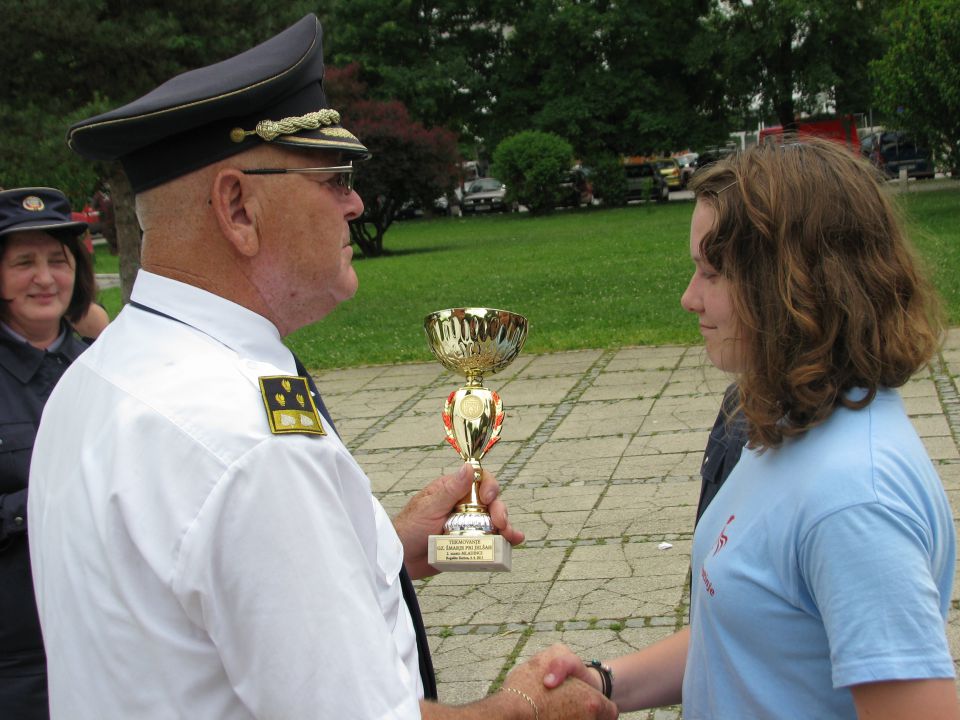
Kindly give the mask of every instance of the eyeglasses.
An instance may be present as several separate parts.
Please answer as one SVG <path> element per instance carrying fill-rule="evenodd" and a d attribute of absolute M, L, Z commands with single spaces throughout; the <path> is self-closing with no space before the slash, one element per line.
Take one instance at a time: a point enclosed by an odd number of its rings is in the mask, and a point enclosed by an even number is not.
<path fill-rule="evenodd" d="M 326 174 L 333 173 L 334 177 L 326 182 L 340 189 L 345 195 L 350 193 L 353 189 L 353 173 L 354 169 L 352 165 L 345 165 L 341 166 L 298 168 L 259 168 L 242 170 L 243 174 L 255 175 L 300 174 Z"/>

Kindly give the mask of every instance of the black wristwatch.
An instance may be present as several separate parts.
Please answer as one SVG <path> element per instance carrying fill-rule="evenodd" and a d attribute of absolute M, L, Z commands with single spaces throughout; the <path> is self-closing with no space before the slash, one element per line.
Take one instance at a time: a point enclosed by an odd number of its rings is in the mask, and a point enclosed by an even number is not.
<path fill-rule="evenodd" d="M 602 664 L 599 660 L 594 659 L 590 661 L 585 661 L 583 665 L 596 669 L 600 675 L 602 687 L 601 689 L 604 696 L 610 700 L 613 690 L 613 672 L 611 668 Z"/>

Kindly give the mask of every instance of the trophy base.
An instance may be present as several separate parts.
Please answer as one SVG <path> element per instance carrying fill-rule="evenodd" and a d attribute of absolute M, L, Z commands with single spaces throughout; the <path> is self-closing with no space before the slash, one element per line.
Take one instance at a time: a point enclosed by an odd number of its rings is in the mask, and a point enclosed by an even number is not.
<path fill-rule="evenodd" d="M 428 539 L 428 563 L 437 570 L 447 572 L 477 572 L 481 571 L 494 572 L 511 570 L 511 546 L 502 535 L 477 535 L 431 535 Z"/>

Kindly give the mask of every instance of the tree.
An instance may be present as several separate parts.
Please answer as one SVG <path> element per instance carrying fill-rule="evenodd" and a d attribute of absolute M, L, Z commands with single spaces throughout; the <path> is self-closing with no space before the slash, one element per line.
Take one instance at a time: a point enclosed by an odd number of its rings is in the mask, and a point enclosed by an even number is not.
<path fill-rule="evenodd" d="M 503 0 L 338 0 L 333 5 L 330 46 L 332 50 L 331 63 L 338 66 L 359 65 L 371 99 L 400 101 L 408 108 L 412 116 L 429 127 L 448 127 L 469 143 L 484 133 L 484 125 L 490 103 L 490 69 L 503 54 L 505 27 L 515 21 L 514 3 Z"/>
<path fill-rule="evenodd" d="M 506 201 L 526 205 L 532 214 L 552 211 L 559 203 L 561 192 L 560 184 L 568 174 L 573 160 L 573 148 L 567 141 L 554 134 L 535 131 L 525 131 L 504 140 L 498 145 L 494 153 L 495 175 L 508 186 Z"/>
<path fill-rule="evenodd" d="M 70 152 L 64 140 L 69 125 L 133 99 L 175 74 L 227 58 L 275 34 L 318 6 L 313 0 L 291 0 L 280 7 L 262 0 L 34 0 L 4 3 L 4 26 L 7 30 L 0 45 L 0 96 L 5 100 L 0 107 L 0 158 L 0 186 L 48 185 L 62 188 L 77 206 L 86 201 L 100 182 L 119 170 L 109 164 L 90 163 Z M 139 234 L 131 205 L 114 200 L 119 232 L 135 234 L 117 241 L 132 257 L 121 256 L 121 272 L 127 294 L 133 275 L 124 268 L 138 268 Z"/>
<path fill-rule="evenodd" d="M 891 43 L 885 55 L 871 65 L 878 104 L 897 125 L 932 148 L 942 152 L 944 165 L 952 169 L 955 178 L 960 172 L 960 4 L 955 0 L 916 0 L 891 8 L 885 15 L 884 24 L 891 38 Z"/>
<path fill-rule="evenodd" d="M 623 3 L 606 0 L 521 0 L 506 38 L 505 53 L 491 69 L 494 100 L 490 108 L 490 143 L 529 128 L 552 132 L 570 141 L 581 160 L 612 153 L 619 155 L 646 154 L 698 144 L 726 135 L 725 114 L 712 104 L 697 75 L 687 72 L 685 58 L 688 48 L 696 43 L 699 32 L 698 17 L 707 11 L 709 0 L 678 3 L 667 0 L 651 0 L 641 3 Z"/>
<path fill-rule="evenodd" d="M 352 65 L 342 69 L 328 68 L 326 77 L 327 91 L 331 102 L 341 113 L 344 125 L 357 135 L 372 153 L 372 159 L 356 164 L 355 187 L 364 200 L 364 214 L 351 224 L 351 237 L 366 257 L 379 256 L 383 251 L 383 238 L 404 203 L 411 200 L 421 207 L 431 208 L 434 200 L 448 192 L 454 184 L 458 159 L 456 137 L 451 131 L 441 128 L 428 129 L 423 124 L 412 119 L 406 107 L 398 101 L 389 102 L 365 99 L 365 85 L 360 79 L 360 66 Z"/>
<path fill-rule="evenodd" d="M 618 207 L 626 205 L 628 200 L 628 188 L 625 168 L 619 157 L 611 155 L 600 155 L 591 160 L 592 173 L 590 177 L 595 197 L 601 200 L 605 207 Z"/>
<path fill-rule="evenodd" d="M 734 110 L 743 123 L 751 117 L 774 118 L 785 128 L 793 127 L 799 111 L 813 113 L 832 103 L 838 113 L 863 112 L 869 105 L 868 63 L 879 55 L 881 46 L 876 33 L 881 9 L 895 0 L 714 0 L 713 9 L 703 23 L 710 39 L 699 44 L 690 55 L 691 67 L 711 73 L 723 89 L 723 103 Z"/>
<path fill-rule="evenodd" d="M 0 165 L 0 177 L 5 185 L 17 184 L 31 176 L 34 182 L 72 187 L 71 197 L 75 202 L 86 200 L 96 185 L 96 177 L 86 177 L 82 187 L 76 186 L 79 164 L 63 142 L 68 126 L 75 121 L 129 101 L 177 73 L 223 59 L 269 37 L 300 17 L 317 3 L 300 0 L 284 4 L 282 11 L 261 0 L 35 0 L 4 4 L 4 25 L 17 31 L 5 33 L 0 49 L 0 97 L 4 98 L 0 119 L 7 130 L 0 137 L 4 163 Z"/>

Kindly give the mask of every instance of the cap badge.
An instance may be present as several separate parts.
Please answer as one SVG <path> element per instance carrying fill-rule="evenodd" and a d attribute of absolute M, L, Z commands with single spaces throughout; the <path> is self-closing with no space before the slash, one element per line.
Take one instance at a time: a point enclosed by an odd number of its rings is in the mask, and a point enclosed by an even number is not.
<path fill-rule="evenodd" d="M 268 421 L 272 434 L 298 433 L 326 435 L 305 378 L 292 376 L 269 376 L 258 378 L 267 414 Z"/>
<path fill-rule="evenodd" d="M 293 134 L 302 130 L 314 130 L 322 125 L 327 126 L 340 122 L 340 114 L 334 109 L 322 109 L 300 116 L 284 118 L 278 121 L 264 120 L 258 122 L 254 129 L 249 131 L 238 127 L 233 128 L 230 132 L 230 138 L 235 143 L 243 142 L 247 136 L 256 134 L 262 139 L 269 142 L 281 135 Z"/>
<path fill-rule="evenodd" d="M 41 198 L 34 195 L 27 195 L 22 202 L 22 207 L 26 210 L 32 212 L 42 211 L 45 206 Z"/>

